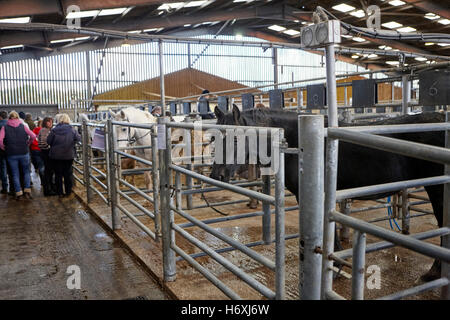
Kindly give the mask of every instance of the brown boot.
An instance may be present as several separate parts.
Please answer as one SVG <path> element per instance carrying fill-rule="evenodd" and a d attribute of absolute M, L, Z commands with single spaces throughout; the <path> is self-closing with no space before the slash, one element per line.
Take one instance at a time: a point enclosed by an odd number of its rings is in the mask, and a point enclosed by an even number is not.
<path fill-rule="evenodd" d="M 30 200 L 34 199 L 33 198 L 31 194 L 32 193 L 26 192 L 24 194 L 24 198 Z"/>

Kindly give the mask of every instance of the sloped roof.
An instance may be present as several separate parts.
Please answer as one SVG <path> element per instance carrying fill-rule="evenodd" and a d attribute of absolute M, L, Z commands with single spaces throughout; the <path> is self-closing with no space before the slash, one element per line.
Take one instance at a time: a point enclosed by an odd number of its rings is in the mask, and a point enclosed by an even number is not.
<path fill-rule="evenodd" d="M 165 75 L 165 90 L 166 98 L 179 98 L 194 95 L 201 94 L 204 89 L 207 89 L 211 92 L 234 89 L 247 88 L 245 85 L 192 68 L 188 68 Z M 99 94 L 95 96 L 94 100 L 160 100 L 160 78 L 156 77 L 151 79 Z"/>

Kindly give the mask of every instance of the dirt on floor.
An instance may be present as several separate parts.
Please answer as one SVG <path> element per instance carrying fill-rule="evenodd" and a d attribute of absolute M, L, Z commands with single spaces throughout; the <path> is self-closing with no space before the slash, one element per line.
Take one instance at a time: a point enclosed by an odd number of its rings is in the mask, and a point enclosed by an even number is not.
<path fill-rule="evenodd" d="M 146 268 L 138 264 L 131 254 L 124 247 L 121 242 L 100 225 L 96 217 L 88 213 L 82 203 L 75 196 L 60 199 L 58 196 L 44 197 L 39 185 L 39 178 L 33 175 L 34 185 L 32 189 L 34 199 L 17 201 L 10 195 L 0 195 L 0 299 L 114 299 L 140 299 L 159 300 L 168 298 L 156 280 L 151 277 Z M 79 267 L 80 289 L 77 289 L 77 280 L 69 277 L 76 275 L 75 267 Z"/>
<path fill-rule="evenodd" d="M 366 268 L 375 264 L 381 272 L 381 289 L 365 289 L 365 299 L 374 299 L 420 284 L 420 276 L 430 268 L 433 260 L 427 257 L 399 247 L 366 254 Z M 176 281 L 165 283 L 166 289 L 179 299 L 228 299 L 225 295 L 185 261 L 181 259 L 176 264 Z M 116 232 L 119 237 L 151 271 L 163 283 L 161 243 L 152 240 L 127 217 L 122 215 L 122 229 Z M 210 224 L 211 227 L 244 244 L 262 240 L 262 217 L 253 217 Z M 208 256 L 196 257 L 196 261 L 206 268 L 244 299 L 263 299 L 264 297 Z M 269 288 L 275 289 L 274 272 L 263 266 L 239 251 L 235 250 L 221 254 L 221 255 Z M 299 256 L 298 239 L 286 240 L 286 299 L 298 299 L 298 266 Z M 262 211 L 261 204 L 255 209 L 249 209 L 244 202 L 219 207 L 221 214 L 209 208 L 185 210 L 197 219 L 202 220 L 251 212 Z M 230 246 L 198 227 L 186 227 L 186 231 L 213 249 L 224 248 Z M 411 219 L 411 234 L 437 228 L 437 222 L 432 214 Z M 88 207 L 111 227 L 111 209 L 96 195 Z M 350 300 L 351 288 L 351 281 L 345 276 L 352 271 L 344 266 L 343 273 L 334 280 L 334 290 Z M 226 191 L 218 191 L 204 194 L 209 203 L 246 199 L 246 197 Z M 286 235 L 297 234 L 299 221 L 298 210 L 286 212 L 285 225 Z M 153 221 L 124 199 L 120 202 L 151 230 L 155 230 Z M 387 208 L 353 214 L 351 215 L 366 221 L 387 216 Z M 175 244 L 189 254 L 203 252 L 176 233 Z M 274 262 L 275 254 L 274 244 L 253 246 L 252 248 Z M 439 299 L 440 290 L 436 289 L 408 299 Z M 353 208 L 365 207 L 376 205 L 375 201 L 354 201 Z M 135 195 L 130 196 L 152 211 L 152 204 Z M 294 196 L 285 198 L 285 207 L 298 205 Z M 194 206 L 206 204 L 199 194 L 193 196 Z M 188 221 L 175 212 L 173 221 L 179 225 Z M 79 185 L 76 191 L 80 198 L 85 199 L 85 188 Z M 382 227 L 390 229 L 389 220 L 374 223 Z M 367 244 L 381 240 L 367 235 Z M 419 208 L 431 210 L 431 204 L 419 205 Z M 439 237 L 428 241 L 439 245 Z M 351 247 L 351 242 L 343 243 L 346 248 Z M 272 231 L 275 221 L 272 214 Z M 187 204 L 183 197 L 183 207 Z M 418 193 L 423 196 L 427 193 Z"/>

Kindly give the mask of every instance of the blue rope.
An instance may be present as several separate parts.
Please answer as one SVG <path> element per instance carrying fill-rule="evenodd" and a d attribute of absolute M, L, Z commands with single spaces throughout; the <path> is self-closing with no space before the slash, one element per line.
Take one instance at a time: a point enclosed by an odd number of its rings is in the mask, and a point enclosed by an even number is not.
<path fill-rule="evenodd" d="M 394 230 L 392 223 L 392 220 L 398 229 L 398 231 L 401 231 L 401 229 L 397 222 L 396 222 L 395 218 L 391 217 L 393 216 L 392 207 L 391 206 L 387 207 L 388 211 L 389 223 L 392 230 Z M 391 204 L 391 198 L 389 195 L 387 198 L 387 203 Z"/>

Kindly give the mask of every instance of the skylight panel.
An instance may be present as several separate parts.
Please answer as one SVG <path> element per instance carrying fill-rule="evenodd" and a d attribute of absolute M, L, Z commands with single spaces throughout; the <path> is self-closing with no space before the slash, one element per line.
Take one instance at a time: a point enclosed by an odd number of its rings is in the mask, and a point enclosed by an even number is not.
<path fill-rule="evenodd" d="M 399 61 L 386 61 L 386 64 L 393 65 L 399 65 Z"/>
<path fill-rule="evenodd" d="M 405 4 L 405 2 L 400 0 L 391 0 L 393 1 L 389 1 L 389 4 L 393 6 L 400 6 Z"/>
<path fill-rule="evenodd" d="M 99 14 L 97 15 L 101 16 L 114 15 L 118 15 L 124 13 L 127 9 L 125 6 L 124 8 L 120 8 L 106 9 L 101 10 Z"/>
<path fill-rule="evenodd" d="M 450 20 L 448 19 L 443 19 L 436 21 L 441 24 L 446 25 L 450 24 Z"/>
<path fill-rule="evenodd" d="M 66 19 L 73 19 L 89 17 L 94 17 L 98 15 L 100 11 L 98 10 L 90 10 L 88 11 L 81 11 L 69 12 L 66 17 Z"/>
<path fill-rule="evenodd" d="M 358 42 L 365 42 L 366 40 L 360 37 L 353 37 L 352 40 Z"/>
<path fill-rule="evenodd" d="M 440 18 L 440 16 L 433 13 L 428 13 L 423 16 L 427 19 L 431 20 L 435 20 Z"/>
<path fill-rule="evenodd" d="M 418 31 L 415 28 L 407 26 L 408 27 L 404 27 L 397 29 L 397 31 L 402 32 L 408 33 L 409 32 Z"/>
<path fill-rule="evenodd" d="M 27 17 L 18 17 L 14 18 L 0 19 L 0 23 L 28 23 L 32 20 L 31 19 L 28 15 Z"/>
<path fill-rule="evenodd" d="M 355 10 L 355 7 L 349 5 L 344 3 L 331 7 L 334 9 L 338 11 L 343 12 L 345 13 L 350 11 Z"/>
<path fill-rule="evenodd" d="M 382 26 L 383 26 L 390 29 L 395 29 L 403 26 L 403 25 L 394 21 L 390 21 L 392 22 L 383 23 Z"/>
<path fill-rule="evenodd" d="M 10 45 L 12 46 L 8 46 L 2 47 L 0 49 L 2 50 L 11 49 L 15 49 L 24 48 L 24 45 Z"/>
<path fill-rule="evenodd" d="M 278 25 L 271 25 L 273 26 L 269 26 L 268 29 L 280 32 L 286 30 L 286 28 Z"/>
<path fill-rule="evenodd" d="M 416 57 L 415 60 L 423 62 L 421 61 L 427 61 L 428 59 L 424 57 Z"/>
<path fill-rule="evenodd" d="M 300 34 L 300 32 L 296 30 L 290 29 L 286 30 L 282 32 L 284 33 L 291 36 L 295 36 Z"/>
<path fill-rule="evenodd" d="M 358 18 L 366 17 L 365 16 L 365 12 L 362 10 L 358 10 L 356 11 L 350 12 L 350 15 L 354 16 Z"/>

